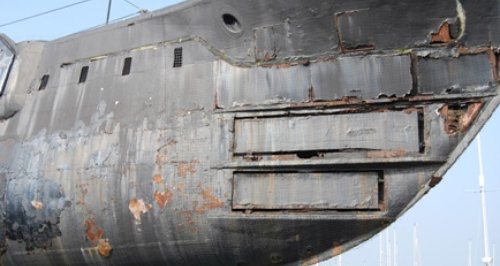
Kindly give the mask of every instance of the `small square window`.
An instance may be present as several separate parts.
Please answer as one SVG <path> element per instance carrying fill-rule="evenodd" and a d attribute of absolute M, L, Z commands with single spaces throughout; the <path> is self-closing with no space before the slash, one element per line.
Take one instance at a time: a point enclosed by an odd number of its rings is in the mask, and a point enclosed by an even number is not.
<path fill-rule="evenodd" d="M 82 67 L 79 79 L 79 82 L 77 83 L 84 83 L 86 80 L 88 75 L 89 67 L 90 66 L 86 66 Z"/>
<path fill-rule="evenodd" d="M 42 76 L 40 83 L 39 89 L 38 89 L 39 91 L 44 90 L 45 90 L 48 84 L 49 78 L 50 76 L 47 74 L 46 74 Z"/>
<path fill-rule="evenodd" d="M 128 57 L 124 59 L 124 63 L 122 72 L 122 76 L 129 75 L 131 71 L 132 58 L 130 57 Z"/>
<path fill-rule="evenodd" d="M 175 48 L 174 51 L 174 60 L 173 67 L 176 68 L 182 67 L 183 55 L 182 47 L 178 48 Z"/>

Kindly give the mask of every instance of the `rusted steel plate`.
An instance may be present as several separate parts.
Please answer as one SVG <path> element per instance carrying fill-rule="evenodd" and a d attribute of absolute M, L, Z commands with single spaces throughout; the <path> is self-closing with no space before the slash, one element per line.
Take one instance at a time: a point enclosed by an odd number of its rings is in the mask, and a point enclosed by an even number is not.
<path fill-rule="evenodd" d="M 410 68 L 411 61 L 409 56 L 370 56 L 366 57 L 350 57 L 340 58 L 334 62 L 320 63 L 312 66 L 312 84 L 316 100 L 327 100 L 338 99 L 348 96 L 353 96 L 364 99 L 371 99 L 383 96 L 403 96 L 410 93 L 412 86 L 412 80 Z"/>
<path fill-rule="evenodd" d="M 343 172 L 339 173 L 237 173 L 234 177 L 233 200 L 233 209 L 261 209 L 265 210 L 292 209 L 346 209 L 369 210 L 377 210 L 379 207 L 378 190 L 379 191 L 378 173 L 374 172 Z"/>
<path fill-rule="evenodd" d="M 241 68 L 235 67 L 221 61 L 216 67 L 217 75 L 216 85 L 218 90 L 218 104 L 222 107 L 230 107 L 252 103 L 270 103 L 284 101 L 290 101 L 303 102 L 309 100 L 310 78 L 310 73 L 307 67 L 303 66 L 298 66 L 286 68 Z"/>
<path fill-rule="evenodd" d="M 312 116 L 284 117 L 253 119 L 236 119 L 235 124 L 235 154 L 289 152 L 300 151 L 323 150 L 363 149 L 378 150 L 403 150 L 407 152 L 414 152 L 419 150 L 418 121 L 418 112 L 394 112 L 387 112 L 352 114 L 346 114 L 330 116 Z"/>
<path fill-rule="evenodd" d="M 422 93 L 432 93 L 439 94 L 449 92 L 455 93 L 467 90 L 483 90 L 491 85 L 495 82 L 494 77 L 494 72 L 491 65 L 489 55 L 485 54 L 466 55 L 456 58 L 452 57 L 448 57 L 436 59 L 430 58 L 419 58 L 417 67 L 418 69 L 419 91 Z"/>

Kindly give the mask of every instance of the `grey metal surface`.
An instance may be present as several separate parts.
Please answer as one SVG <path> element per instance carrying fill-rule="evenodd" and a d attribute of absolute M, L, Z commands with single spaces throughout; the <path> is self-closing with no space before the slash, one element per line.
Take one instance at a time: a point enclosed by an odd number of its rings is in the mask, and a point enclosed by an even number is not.
<path fill-rule="evenodd" d="M 379 174 L 375 172 L 343 172 L 339 173 L 236 173 L 234 177 L 233 200 L 232 205 L 233 209 L 254 210 L 317 210 L 379 210 Z"/>
<path fill-rule="evenodd" d="M 15 54 L 15 48 L 12 43 L 12 41 L 8 39 L 5 35 L 1 34 L 0 35 L 0 95 L 2 95 L 8 76 L 11 67 L 14 60 Z"/>
<path fill-rule="evenodd" d="M 500 103 L 498 26 L 500 14 L 499 1 L 369 0 L 338 1 L 322 0 L 194 0 L 114 24 L 46 42 L 19 42 L 0 104 L 0 220 L 2 265 L 283 265 L 310 264 L 335 256 L 365 241 L 399 217 L 439 181 Z M 261 189 L 272 175 L 277 176 L 275 189 L 264 195 Z M 130 74 L 122 76 L 125 58 L 131 58 Z M 251 203 L 269 209 L 237 209 Z M 182 47 L 182 66 L 174 60 L 178 49 Z M 87 80 L 80 82 L 83 68 L 88 67 Z M 43 79 L 48 81 L 43 91 L 39 89 Z M 313 208 L 296 210 L 303 204 Z"/>
<path fill-rule="evenodd" d="M 363 149 L 372 150 L 404 150 L 408 152 L 414 152 L 419 150 L 418 123 L 418 112 L 380 112 L 376 113 L 345 114 L 333 116 L 318 116 L 286 117 L 251 119 L 235 119 L 235 131 L 234 154 L 249 154 L 325 150 Z"/>
<path fill-rule="evenodd" d="M 439 94 L 447 92 L 454 93 L 462 91 L 485 90 L 495 85 L 494 70 L 489 59 L 490 55 L 486 53 L 480 54 L 466 55 L 456 58 L 452 57 L 436 59 L 432 58 L 423 58 L 418 60 L 419 91 L 422 93 L 430 93 Z"/>
<path fill-rule="evenodd" d="M 383 96 L 387 97 L 396 96 L 400 97 L 409 94 L 412 90 L 411 61 L 409 56 L 361 56 L 357 57 L 348 57 L 340 58 L 332 63 L 320 63 L 312 66 L 312 86 L 314 89 L 314 99 L 319 100 L 330 100 L 339 99 L 343 97 L 357 97 L 361 99 L 373 99 Z"/>

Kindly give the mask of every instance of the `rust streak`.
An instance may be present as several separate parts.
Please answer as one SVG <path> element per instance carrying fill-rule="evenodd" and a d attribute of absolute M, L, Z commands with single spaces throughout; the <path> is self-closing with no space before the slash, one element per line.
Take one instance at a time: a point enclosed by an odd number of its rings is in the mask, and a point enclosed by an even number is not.
<path fill-rule="evenodd" d="M 156 202 L 160 208 L 164 208 L 171 200 L 173 195 L 173 193 L 166 189 L 164 191 L 158 192 L 160 191 L 155 191 L 154 194 L 154 198 Z"/>
<path fill-rule="evenodd" d="M 436 33 L 432 33 L 431 42 L 432 43 L 448 43 L 452 41 L 452 37 L 450 34 L 450 26 L 448 22 L 444 22 L 440 27 L 438 32 Z"/>
<path fill-rule="evenodd" d="M 102 238 L 102 237 L 104 233 L 103 229 L 96 225 L 95 221 L 91 219 L 87 219 L 85 222 L 85 233 L 88 240 L 93 242 L 97 241 Z"/>

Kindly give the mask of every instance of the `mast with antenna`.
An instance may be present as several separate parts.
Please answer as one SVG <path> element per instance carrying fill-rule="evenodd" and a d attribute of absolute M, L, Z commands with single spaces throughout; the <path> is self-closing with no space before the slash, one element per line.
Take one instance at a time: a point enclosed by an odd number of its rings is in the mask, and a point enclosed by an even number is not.
<path fill-rule="evenodd" d="M 481 197 L 482 217 L 483 228 L 484 250 L 484 256 L 481 261 L 487 266 L 491 266 L 492 262 L 492 257 L 490 256 L 489 247 L 488 230 L 487 221 L 486 206 L 485 183 L 485 179 L 483 169 L 481 143 L 480 135 L 478 134 L 477 140 L 478 148 L 479 170 L 479 189 Z"/>

